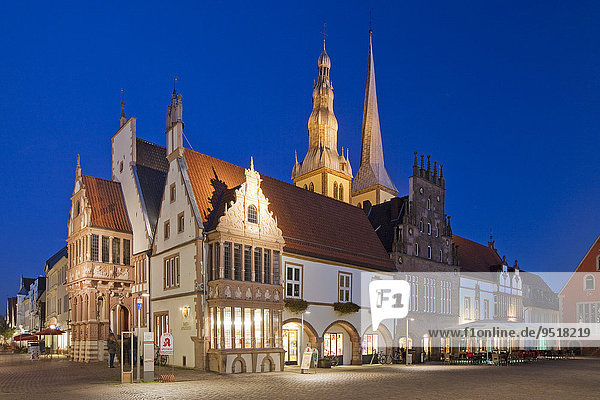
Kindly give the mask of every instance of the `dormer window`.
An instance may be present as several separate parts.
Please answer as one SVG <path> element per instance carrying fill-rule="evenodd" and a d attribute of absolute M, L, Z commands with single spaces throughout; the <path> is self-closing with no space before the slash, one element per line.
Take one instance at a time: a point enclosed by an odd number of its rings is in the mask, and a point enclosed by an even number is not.
<path fill-rule="evenodd" d="M 248 222 L 256 224 L 258 223 L 257 209 L 256 208 L 254 205 L 249 205 L 248 208 L 247 212 L 247 216 Z"/>

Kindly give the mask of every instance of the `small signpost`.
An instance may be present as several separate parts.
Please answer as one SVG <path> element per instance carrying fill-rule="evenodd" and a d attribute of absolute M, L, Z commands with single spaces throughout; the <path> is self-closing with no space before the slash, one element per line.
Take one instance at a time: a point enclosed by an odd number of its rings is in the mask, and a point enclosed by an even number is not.
<path fill-rule="evenodd" d="M 40 360 L 40 348 L 39 343 L 35 342 L 29 342 L 28 345 L 28 351 L 30 356 L 30 360 Z"/>
<path fill-rule="evenodd" d="M 159 348 L 159 352 L 160 356 L 173 356 L 174 354 L 173 343 L 173 337 L 171 333 L 166 332 L 161 335 L 160 339 Z M 171 362 L 172 366 L 172 374 L 160 375 L 160 360 L 159 363 L 159 378 L 161 382 L 174 382 L 174 361 L 172 358 Z"/>

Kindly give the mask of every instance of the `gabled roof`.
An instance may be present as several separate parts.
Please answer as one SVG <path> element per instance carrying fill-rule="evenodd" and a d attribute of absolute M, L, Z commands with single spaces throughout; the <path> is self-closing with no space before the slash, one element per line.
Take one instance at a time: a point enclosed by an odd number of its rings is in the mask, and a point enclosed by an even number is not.
<path fill-rule="evenodd" d="M 166 178 L 166 173 L 160 170 L 154 169 L 139 164 L 133 166 L 134 173 L 137 177 L 139 183 L 142 199 L 144 203 L 149 223 L 150 223 L 151 231 L 154 232 L 157 224 L 160 210 Z"/>
<path fill-rule="evenodd" d="M 55 264 L 59 262 L 63 257 L 67 258 L 68 256 L 67 247 L 69 246 L 64 246 L 64 247 L 46 261 L 45 266 L 47 271 L 51 270 Z"/>
<path fill-rule="evenodd" d="M 142 166 L 166 173 L 168 170 L 169 165 L 166 156 L 166 148 L 142 139 L 136 138 L 136 163 L 138 166 Z"/>
<path fill-rule="evenodd" d="M 408 199 L 408 195 L 401 198 L 395 197 L 388 201 L 371 207 L 370 210 L 364 210 L 367 214 L 369 220 L 373 228 L 377 234 L 380 240 L 387 252 L 391 252 L 394 238 L 394 227 L 400 224 L 406 211 L 403 206 L 405 199 Z"/>
<path fill-rule="evenodd" d="M 503 261 L 495 250 L 489 247 L 459 236 L 453 234 L 453 242 L 456 247 L 458 247 L 458 260 L 463 272 L 493 272 L 498 270 L 502 266 Z"/>
<path fill-rule="evenodd" d="M 125 232 L 131 232 L 131 228 L 124 201 L 120 183 L 86 175 L 82 175 L 83 184 L 85 185 L 86 195 L 92 210 L 91 217 L 91 222 L 92 226 Z"/>
<path fill-rule="evenodd" d="M 384 271 L 396 271 L 394 266 L 362 210 L 354 206 L 303 189 L 261 174 L 262 181 L 261 187 L 270 204 L 269 208 L 277 219 L 278 225 L 282 232 L 285 242 L 284 250 L 291 253 L 319 258 Z M 209 222 L 212 213 L 218 213 L 223 201 L 230 199 L 230 190 L 245 182 L 245 169 L 221 160 L 191 150 L 185 149 L 185 158 L 193 192 L 205 225 L 214 227 L 214 222 Z"/>
<path fill-rule="evenodd" d="M 29 278 L 21 277 L 21 289 L 18 293 L 18 294 L 27 295 L 29 291 L 31 284 L 33 284 L 34 281 L 35 283 L 35 278 Z M 24 293 L 21 292 L 25 291 L 24 292 Z"/>
<path fill-rule="evenodd" d="M 529 272 L 521 271 L 520 276 L 521 276 L 524 290 L 523 303 L 524 307 L 535 307 L 555 310 L 559 310 L 558 296 L 539 275 Z M 528 285 L 529 290 L 525 290 Z"/>

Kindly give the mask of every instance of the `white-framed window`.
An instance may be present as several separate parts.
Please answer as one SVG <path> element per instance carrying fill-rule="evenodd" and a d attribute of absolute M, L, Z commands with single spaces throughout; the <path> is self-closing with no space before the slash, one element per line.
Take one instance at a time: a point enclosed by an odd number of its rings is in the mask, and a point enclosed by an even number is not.
<path fill-rule="evenodd" d="M 419 231 L 422 232 L 424 231 L 424 223 L 422 219 L 421 219 L 419 223 Z"/>
<path fill-rule="evenodd" d="M 349 273 L 339 272 L 338 277 L 338 302 L 352 302 L 352 291 L 351 287 L 352 283 L 352 274 Z"/>
<path fill-rule="evenodd" d="M 432 250 L 431 246 L 427 246 L 428 254 L 428 259 L 431 259 L 432 257 Z"/>
<path fill-rule="evenodd" d="M 434 279 L 428 278 L 424 278 L 424 302 L 425 300 L 424 308 L 424 312 L 436 313 L 436 293 L 435 287 L 436 283 Z"/>
<path fill-rule="evenodd" d="M 286 298 L 302 298 L 302 266 L 286 264 Z"/>
<path fill-rule="evenodd" d="M 600 302 L 589 302 L 587 303 L 577 303 L 577 323 L 600 323 Z"/>
<path fill-rule="evenodd" d="M 417 243 L 415 243 L 415 256 L 419 256 L 419 244 Z"/>
<path fill-rule="evenodd" d="M 435 235 L 437 237 L 439 237 L 439 224 L 436 224 L 436 228 Z"/>
<path fill-rule="evenodd" d="M 490 319 L 490 310 L 489 301 L 488 299 L 484 299 L 484 319 L 486 319 L 486 320 Z"/>
<path fill-rule="evenodd" d="M 440 284 L 440 294 L 441 298 L 440 305 L 440 312 L 443 314 L 451 314 L 451 282 L 446 281 L 442 281 Z"/>
<path fill-rule="evenodd" d="M 409 283 L 411 287 L 410 291 L 410 295 L 409 310 L 412 311 L 417 311 L 418 309 L 418 298 L 419 294 L 418 281 L 418 277 L 416 276 L 406 275 L 406 279 Z"/>
<path fill-rule="evenodd" d="M 471 319 L 471 306 L 470 297 L 465 297 L 464 300 L 464 318 L 467 319 Z"/>
<path fill-rule="evenodd" d="M 258 216 L 256 207 L 253 205 L 249 205 L 247 210 L 247 214 L 248 222 L 256 224 L 257 222 L 258 224 Z"/>
<path fill-rule="evenodd" d="M 594 290 L 595 288 L 595 280 L 593 275 L 586 275 L 584 278 L 584 289 L 587 290 Z"/>
<path fill-rule="evenodd" d="M 439 251 L 439 261 L 442 262 L 443 262 L 443 253 L 441 249 Z"/>
<path fill-rule="evenodd" d="M 430 196 L 427 200 L 427 210 L 431 210 L 431 199 Z"/>
<path fill-rule="evenodd" d="M 171 256 L 164 259 L 164 273 L 163 280 L 164 288 L 167 289 L 179 287 L 180 283 L 180 274 L 179 255 L 174 255 L 176 256 Z"/>
<path fill-rule="evenodd" d="M 427 224 L 427 231 L 428 235 L 431 235 L 432 231 L 431 224 L 429 221 Z"/>

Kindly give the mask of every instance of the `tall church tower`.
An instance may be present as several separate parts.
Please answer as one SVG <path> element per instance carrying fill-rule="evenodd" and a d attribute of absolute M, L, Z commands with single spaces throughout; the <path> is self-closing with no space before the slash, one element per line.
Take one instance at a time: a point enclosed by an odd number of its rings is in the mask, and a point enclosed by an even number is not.
<path fill-rule="evenodd" d="M 352 204 L 359 205 L 368 200 L 373 205 L 379 204 L 396 197 L 398 192 L 385 168 L 378 110 L 372 46 L 372 30 L 369 31 L 370 39 L 369 46 L 368 65 L 362 127 L 361 164 L 352 185 Z"/>
<path fill-rule="evenodd" d="M 292 173 L 292 178 L 295 185 L 345 202 L 350 203 L 352 172 L 348 158 L 348 154 L 339 154 L 337 148 L 337 138 L 338 124 L 333 109 L 333 90 L 330 80 L 331 61 L 325 50 L 325 39 L 323 45 L 323 50 L 318 60 L 318 79 L 314 86 L 312 99 L 313 103 L 313 109 L 308 121 L 309 141 L 309 147 L 306 155 L 301 163 L 296 158 Z"/>

